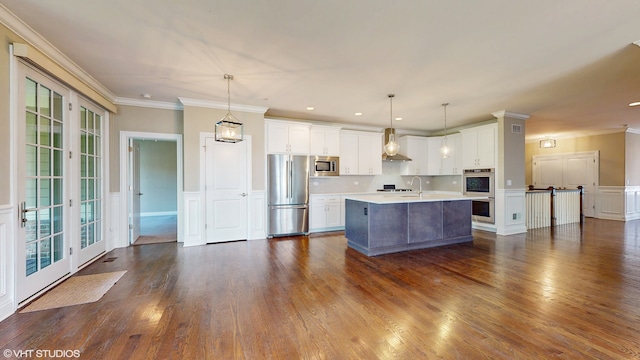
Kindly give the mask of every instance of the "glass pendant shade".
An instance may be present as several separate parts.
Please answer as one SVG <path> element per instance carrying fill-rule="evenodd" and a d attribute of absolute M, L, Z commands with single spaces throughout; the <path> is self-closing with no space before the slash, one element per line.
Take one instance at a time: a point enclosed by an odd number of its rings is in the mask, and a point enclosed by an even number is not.
<path fill-rule="evenodd" d="M 447 144 L 447 126 L 446 107 L 450 104 L 448 103 L 443 103 L 442 105 L 444 109 L 444 119 L 445 133 L 443 143 L 440 150 L 441 154 L 441 157 L 444 159 L 448 158 L 450 153 L 450 150 Z"/>
<path fill-rule="evenodd" d="M 445 138 L 444 142 L 440 150 L 441 152 L 441 157 L 445 159 L 449 157 L 450 151 L 450 150 L 447 144 L 447 139 Z"/>
<path fill-rule="evenodd" d="M 390 100 L 390 125 L 388 141 L 384 146 L 385 153 L 389 156 L 393 156 L 397 154 L 400 148 L 398 143 L 395 140 L 395 131 L 393 128 L 393 113 L 392 100 L 395 95 L 390 93 L 388 96 Z"/>
<path fill-rule="evenodd" d="M 389 140 L 387 144 L 385 144 L 384 149 L 385 153 L 390 156 L 393 156 L 397 154 L 399 150 L 399 145 L 395 141 L 395 134 L 391 133 L 390 135 L 389 133 Z"/>
<path fill-rule="evenodd" d="M 216 123 L 215 128 L 215 140 L 221 142 L 235 143 L 243 140 L 243 124 L 232 115 L 230 109 L 230 80 L 233 80 L 233 75 L 225 74 L 223 78 L 227 80 L 228 85 L 227 89 L 228 95 L 228 112 L 223 118 Z"/>
<path fill-rule="evenodd" d="M 239 142 L 243 140 L 243 124 L 238 121 L 229 112 L 225 117 L 216 123 L 215 130 L 215 141 L 234 143 Z"/>

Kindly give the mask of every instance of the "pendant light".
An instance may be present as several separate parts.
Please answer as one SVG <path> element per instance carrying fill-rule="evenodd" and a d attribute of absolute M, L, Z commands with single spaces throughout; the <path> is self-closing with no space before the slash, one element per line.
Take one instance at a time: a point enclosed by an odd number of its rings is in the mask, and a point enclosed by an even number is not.
<path fill-rule="evenodd" d="M 395 95 L 390 93 L 388 96 L 390 100 L 390 117 L 391 125 L 388 142 L 384 145 L 384 149 L 385 153 L 389 156 L 393 156 L 397 154 L 399 150 L 399 145 L 395 141 L 395 131 L 393 128 L 393 117 L 392 104 L 392 100 Z"/>
<path fill-rule="evenodd" d="M 449 157 L 450 151 L 450 150 L 447 143 L 448 140 L 447 135 L 447 126 L 446 107 L 450 104 L 448 103 L 443 103 L 442 105 L 444 109 L 444 124 L 445 128 L 444 133 L 445 133 L 442 146 L 440 150 L 441 152 L 441 157 L 445 159 Z"/>
<path fill-rule="evenodd" d="M 228 112 L 223 118 L 216 123 L 215 128 L 215 140 L 222 142 L 235 143 L 243 140 L 243 124 L 232 115 L 230 109 L 230 81 L 234 79 L 233 75 L 225 74 L 223 78 L 227 80 L 228 106 Z"/>

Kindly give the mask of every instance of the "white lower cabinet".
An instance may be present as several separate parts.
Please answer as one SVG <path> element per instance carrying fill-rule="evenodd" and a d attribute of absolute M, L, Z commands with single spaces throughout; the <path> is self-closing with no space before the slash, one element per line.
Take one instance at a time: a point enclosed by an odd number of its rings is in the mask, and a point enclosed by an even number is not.
<path fill-rule="evenodd" d="M 336 230 L 342 226 L 343 218 L 341 210 L 343 206 L 341 202 L 342 199 L 340 195 L 310 195 L 310 231 L 315 232 L 331 230 Z"/>

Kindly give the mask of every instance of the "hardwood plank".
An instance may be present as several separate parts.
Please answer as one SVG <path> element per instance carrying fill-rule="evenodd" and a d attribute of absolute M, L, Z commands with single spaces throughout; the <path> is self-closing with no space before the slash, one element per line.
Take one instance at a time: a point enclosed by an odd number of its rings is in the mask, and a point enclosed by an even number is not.
<path fill-rule="evenodd" d="M 0 348 L 17 350 L 38 349 L 80 349 L 83 358 L 147 359 L 152 358 L 244 359 L 283 358 L 487 358 L 499 359 L 564 357 L 569 358 L 624 359 L 640 356 L 640 221 L 621 222 L 587 219 L 584 225 L 564 225 L 506 237 L 474 230 L 474 242 L 368 258 L 348 247 L 342 232 L 184 248 L 175 243 L 137 246 L 115 250 L 105 255 L 111 262 L 98 261 L 81 271 L 80 275 L 122 270 L 128 272 L 99 302 L 24 314 L 15 314 L 0 323 Z"/>

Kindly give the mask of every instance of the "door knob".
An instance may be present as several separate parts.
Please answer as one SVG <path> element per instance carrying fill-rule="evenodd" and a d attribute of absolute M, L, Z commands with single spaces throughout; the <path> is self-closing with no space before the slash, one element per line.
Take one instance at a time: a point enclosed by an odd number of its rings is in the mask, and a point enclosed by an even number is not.
<path fill-rule="evenodd" d="M 242 193 L 240 194 L 242 197 L 246 197 L 248 195 L 246 193 Z"/>

